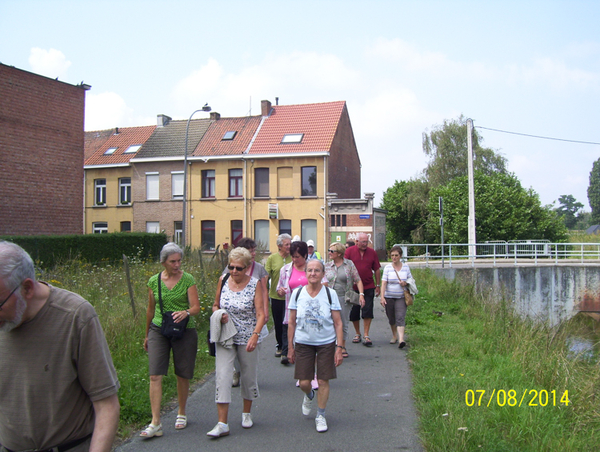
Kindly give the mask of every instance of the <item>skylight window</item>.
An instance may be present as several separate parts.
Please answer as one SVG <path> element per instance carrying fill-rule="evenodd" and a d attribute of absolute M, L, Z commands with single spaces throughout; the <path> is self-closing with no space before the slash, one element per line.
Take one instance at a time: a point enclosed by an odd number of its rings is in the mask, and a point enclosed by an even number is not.
<path fill-rule="evenodd" d="M 142 145 L 132 145 L 127 148 L 127 150 L 123 153 L 135 153 L 140 149 Z"/>
<path fill-rule="evenodd" d="M 105 155 L 110 155 L 114 153 L 117 149 L 117 147 L 112 147 L 108 149 L 107 149 L 104 154 Z"/>
<path fill-rule="evenodd" d="M 304 134 L 302 133 L 298 133 L 300 134 L 288 134 L 284 135 L 281 141 L 281 144 L 300 143 L 301 143 Z"/>
<path fill-rule="evenodd" d="M 221 141 L 232 140 L 236 137 L 237 131 L 227 131 L 224 135 Z"/>

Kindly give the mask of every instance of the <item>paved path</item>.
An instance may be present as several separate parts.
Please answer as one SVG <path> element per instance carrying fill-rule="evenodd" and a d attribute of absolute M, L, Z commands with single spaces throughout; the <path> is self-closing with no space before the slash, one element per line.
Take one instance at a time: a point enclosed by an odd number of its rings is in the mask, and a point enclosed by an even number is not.
<path fill-rule="evenodd" d="M 368 348 L 360 344 L 347 343 L 349 356 L 338 369 L 338 378 L 330 382 L 331 391 L 326 413 L 329 429 L 325 434 L 316 432 L 314 420 L 316 407 L 308 418 L 302 415 L 301 408 L 303 393 L 295 385 L 292 366 L 283 366 L 274 356 L 275 342 L 273 332 L 261 344 L 259 367 L 259 384 L 261 396 L 252 406 L 254 425 L 250 430 L 241 428 L 241 398 L 239 388 L 233 388 L 233 399 L 229 412 L 230 435 L 213 440 L 205 435 L 218 422 L 214 398 L 215 385 L 214 374 L 190 396 L 188 404 L 188 427 L 180 432 L 174 429 L 176 411 L 169 412 L 162 418 L 164 437 L 143 440 L 136 436 L 116 450 L 120 452 L 191 451 L 263 452 L 324 451 L 356 452 L 375 451 L 423 451 L 417 435 L 417 417 L 411 393 L 411 376 L 405 352 L 388 343 L 391 333 L 378 299 L 376 299 L 375 318 L 371 330 L 372 347 Z"/>

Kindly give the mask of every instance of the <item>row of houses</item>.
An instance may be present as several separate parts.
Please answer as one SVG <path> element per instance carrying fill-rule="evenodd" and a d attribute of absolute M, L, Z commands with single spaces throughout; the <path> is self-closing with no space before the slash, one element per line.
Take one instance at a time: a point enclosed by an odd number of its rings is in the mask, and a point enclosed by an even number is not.
<path fill-rule="evenodd" d="M 157 115 L 157 125 L 86 133 L 85 190 L 85 233 L 128 231 L 164 232 L 172 239 L 209 252 L 220 246 L 234 246 L 242 236 L 251 236 L 267 250 L 276 251 L 275 237 L 282 233 L 299 236 L 304 240 L 313 239 L 319 249 L 326 249 L 331 240 L 345 240 L 365 231 L 375 238 L 374 217 L 379 216 L 385 234 L 385 214 L 372 207 L 372 194 L 361 199 L 360 161 L 345 101 L 297 105 L 273 105 L 265 99 L 261 104 L 261 115 L 225 119 L 215 112 L 203 119 L 173 120 L 165 115 Z"/>
<path fill-rule="evenodd" d="M 174 120 L 165 115 L 158 115 L 156 125 L 83 132 L 85 93 L 91 87 L 83 83 L 76 86 L 0 64 L 0 155 L 3 177 L 0 181 L 3 214 L 0 218 L 0 235 L 70 234 L 127 231 L 165 232 L 170 239 L 210 252 L 221 246 L 233 246 L 243 236 L 253 236 L 267 251 L 277 251 L 275 240 L 280 232 L 314 240 L 319 250 L 325 250 L 331 241 L 347 241 L 363 231 L 369 234 L 375 249 L 385 250 L 385 212 L 373 207 L 373 194 L 361 195 L 361 166 L 346 103 L 342 101 L 299 105 L 281 105 L 262 100 L 260 115 L 230 118 L 202 109 L 192 115 L 199 119 Z"/>

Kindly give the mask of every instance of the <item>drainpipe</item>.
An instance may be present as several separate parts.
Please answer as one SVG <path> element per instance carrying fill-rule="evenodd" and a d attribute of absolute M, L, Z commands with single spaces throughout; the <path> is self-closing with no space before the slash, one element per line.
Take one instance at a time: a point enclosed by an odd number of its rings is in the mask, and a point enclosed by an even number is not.
<path fill-rule="evenodd" d="M 321 249 L 321 253 L 326 253 L 328 249 L 327 242 L 328 242 L 327 231 L 329 222 L 328 219 L 327 192 L 328 194 L 327 185 L 328 177 L 327 156 L 323 157 L 324 172 L 324 184 L 323 199 L 324 205 L 323 210 L 324 214 L 323 237 L 323 246 Z M 323 261 L 325 261 L 326 256 L 323 254 Z"/>

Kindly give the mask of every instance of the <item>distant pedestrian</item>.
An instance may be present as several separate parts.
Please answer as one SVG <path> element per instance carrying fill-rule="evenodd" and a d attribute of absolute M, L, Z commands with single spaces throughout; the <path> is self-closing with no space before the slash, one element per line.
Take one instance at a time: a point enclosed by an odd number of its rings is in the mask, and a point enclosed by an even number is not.
<path fill-rule="evenodd" d="M 322 259 L 320 254 L 317 250 L 316 252 L 314 242 L 313 240 L 309 240 L 305 243 L 307 243 L 308 251 L 308 255 L 307 260 L 317 259 L 322 261 Z"/>
<path fill-rule="evenodd" d="M 382 278 L 381 295 L 381 304 L 385 309 L 393 336 L 389 344 L 399 343 L 398 348 L 404 348 L 406 344 L 404 340 L 405 326 L 405 318 L 407 310 L 407 306 L 405 300 L 404 287 L 408 285 L 407 280 L 412 277 L 410 270 L 407 264 L 401 262 L 403 252 L 401 246 L 393 246 L 390 252 L 392 263 L 387 264 L 384 270 Z"/>
<path fill-rule="evenodd" d="M 285 313 L 285 295 L 280 295 L 277 290 L 281 268 L 286 264 L 291 263 L 292 259 L 290 255 L 291 237 L 289 234 L 282 234 L 277 237 L 278 252 L 270 255 L 265 264 L 265 268 L 269 276 L 270 282 L 269 295 L 271 302 L 271 309 L 275 333 L 276 345 L 275 358 L 281 358 L 283 349 L 287 347 L 287 341 L 283 341 L 283 324 Z"/>
<path fill-rule="evenodd" d="M 347 242 L 346 240 L 345 247 L 348 248 L 355 245 L 355 242 L 351 240 L 348 240 Z"/>
<path fill-rule="evenodd" d="M 364 323 L 364 337 L 363 344 L 368 347 L 372 347 L 372 342 L 369 335 L 371 322 L 374 315 L 373 309 L 374 297 L 380 295 L 380 265 L 378 257 L 375 251 L 368 246 L 369 242 L 368 236 L 364 233 L 359 233 L 356 245 L 346 249 L 345 257 L 353 262 L 357 269 L 363 284 L 365 301 L 364 306 L 354 305 L 350 314 L 350 320 L 353 324 L 355 329 L 355 334 L 352 343 L 361 343 L 360 321 L 361 315 Z"/>
<path fill-rule="evenodd" d="M 308 416 L 311 412 L 315 392 L 311 384 L 316 368 L 318 383 L 316 426 L 317 432 L 324 432 L 328 430 L 326 418 L 326 407 L 330 392 L 329 380 L 336 378 L 336 367 L 343 363 L 342 348 L 341 343 L 343 339 L 343 329 L 341 317 L 341 306 L 336 292 L 323 285 L 324 265 L 320 260 L 312 260 L 307 263 L 307 273 L 308 285 L 299 287 L 291 293 L 289 308 L 288 350 L 290 363 L 295 363 L 294 377 L 299 380 L 299 387 L 305 393 L 302 405 L 302 414 Z"/>

